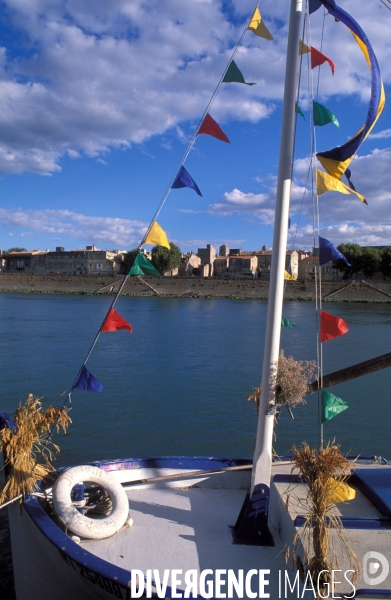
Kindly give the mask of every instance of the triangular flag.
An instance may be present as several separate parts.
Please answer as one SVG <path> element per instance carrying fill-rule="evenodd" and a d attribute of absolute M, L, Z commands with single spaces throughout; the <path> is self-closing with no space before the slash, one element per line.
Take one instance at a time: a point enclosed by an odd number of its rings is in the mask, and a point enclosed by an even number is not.
<path fill-rule="evenodd" d="M 136 257 L 130 270 L 128 274 L 133 276 L 134 275 L 149 275 L 161 277 L 162 276 L 160 273 L 142 252 L 139 252 Z"/>
<path fill-rule="evenodd" d="M 247 29 L 251 30 L 254 34 L 262 38 L 270 40 L 274 39 L 273 37 L 265 25 L 260 14 L 258 7 L 257 7 L 254 12 L 251 18 Z"/>
<path fill-rule="evenodd" d="M 356 189 L 352 181 L 351 180 L 351 170 L 348 168 L 347 167 L 344 174 L 349 184 L 350 188 L 354 191 L 356 191 Z"/>
<path fill-rule="evenodd" d="M 309 14 L 311 14 L 319 9 L 322 5 L 322 4 L 321 0 L 309 0 Z"/>
<path fill-rule="evenodd" d="M 207 113 L 197 133 L 197 135 L 203 134 L 207 134 L 212 136 L 220 140 L 225 142 L 230 143 L 229 139 L 221 128 L 213 118 Z"/>
<path fill-rule="evenodd" d="M 99 332 L 110 332 L 125 329 L 132 333 L 132 326 L 111 307 L 107 316 Z"/>
<path fill-rule="evenodd" d="M 104 388 L 102 384 L 90 373 L 84 365 L 83 366 L 72 388 L 73 389 L 79 389 L 87 391 L 98 392 L 102 392 Z"/>
<path fill-rule="evenodd" d="M 293 324 L 287 319 L 283 317 L 282 316 L 281 322 L 281 326 L 283 327 L 287 327 L 291 328 L 296 326 Z"/>
<path fill-rule="evenodd" d="M 329 123 L 333 123 L 339 128 L 340 126 L 338 121 L 334 114 L 328 109 L 322 105 L 317 102 L 313 101 L 313 106 L 314 126 L 323 126 Z"/>
<path fill-rule="evenodd" d="M 298 54 L 301 55 L 305 54 L 310 52 L 311 49 L 310 46 L 306 45 L 302 40 L 299 40 L 299 50 Z"/>
<path fill-rule="evenodd" d="M 227 82 L 228 83 L 233 82 L 242 83 L 251 86 L 256 84 L 254 83 L 247 83 L 244 79 L 243 75 L 238 67 L 234 61 L 232 60 L 229 66 L 223 79 L 223 82 Z"/>
<path fill-rule="evenodd" d="M 328 421 L 340 413 L 347 409 L 350 405 L 335 395 L 324 390 L 323 389 L 321 394 L 322 400 L 322 422 Z"/>
<path fill-rule="evenodd" d="M 335 338 L 345 334 L 349 331 L 347 325 L 343 319 L 332 315 L 321 310 L 320 313 L 320 335 L 321 343 Z"/>
<path fill-rule="evenodd" d="M 170 245 L 166 234 L 159 224 L 155 220 L 150 230 L 143 243 L 159 245 L 168 248 L 170 251 Z"/>
<path fill-rule="evenodd" d="M 318 50 L 311 46 L 310 48 L 311 54 L 311 66 L 312 70 L 314 67 L 319 66 L 325 62 L 328 62 L 331 68 L 333 74 L 334 76 L 334 71 L 335 67 L 334 64 L 330 58 L 329 58 L 324 54 Z"/>
<path fill-rule="evenodd" d="M 297 278 L 296 278 L 292 275 L 287 272 L 289 271 L 284 270 L 284 280 L 293 281 L 297 281 Z"/>
<path fill-rule="evenodd" d="M 295 113 L 298 114 L 303 117 L 304 121 L 305 119 L 305 117 L 298 104 L 298 102 L 296 102 L 295 105 Z"/>
<path fill-rule="evenodd" d="M 355 194 L 360 200 L 366 204 L 368 204 L 364 196 L 363 196 L 354 190 L 345 185 L 343 182 L 336 178 L 321 170 L 317 169 L 316 172 L 317 194 L 319 196 L 328 191 L 337 191 L 343 194 Z"/>
<path fill-rule="evenodd" d="M 171 187 L 173 189 L 177 189 L 181 188 L 188 187 L 196 191 L 199 196 L 203 196 L 202 195 L 197 185 L 193 179 L 184 167 L 183 165 L 182 165 L 174 182 Z"/>
<path fill-rule="evenodd" d="M 348 262 L 346 258 L 330 241 L 325 238 L 319 236 L 319 265 L 322 266 L 333 260 L 340 259 L 344 260 L 347 265 L 350 266 L 352 265 Z"/>

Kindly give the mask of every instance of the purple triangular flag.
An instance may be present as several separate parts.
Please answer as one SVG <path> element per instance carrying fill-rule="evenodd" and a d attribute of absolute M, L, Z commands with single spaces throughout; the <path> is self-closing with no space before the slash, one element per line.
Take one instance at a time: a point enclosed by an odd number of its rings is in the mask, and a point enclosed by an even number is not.
<path fill-rule="evenodd" d="M 175 189 L 186 187 L 193 189 L 199 196 L 203 196 L 202 195 L 197 185 L 193 179 L 184 167 L 183 165 L 182 165 L 174 182 L 171 187 Z"/>
<path fill-rule="evenodd" d="M 103 386 L 87 369 L 84 364 L 72 388 L 73 389 L 77 388 L 85 391 L 102 392 L 103 390 Z"/>
<path fill-rule="evenodd" d="M 348 266 L 351 266 L 344 255 L 328 240 L 319 236 L 319 265 L 321 266 L 333 260 L 340 259 L 344 260 Z"/>

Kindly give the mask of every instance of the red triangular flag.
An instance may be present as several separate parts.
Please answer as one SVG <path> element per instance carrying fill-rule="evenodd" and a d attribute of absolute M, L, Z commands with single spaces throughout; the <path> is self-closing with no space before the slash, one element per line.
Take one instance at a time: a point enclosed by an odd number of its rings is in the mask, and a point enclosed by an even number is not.
<path fill-rule="evenodd" d="M 125 329 L 132 333 L 132 326 L 123 318 L 112 308 L 109 311 L 107 316 L 100 330 L 102 332 L 108 332 L 120 330 Z"/>
<path fill-rule="evenodd" d="M 311 46 L 310 48 L 311 54 L 311 67 L 312 69 L 322 64 L 327 61 L 329 64 L 331 68 L 333 74 L 334 76 L 334 68 L 335 68 L 334 64 L 331 59 L 318 50 Z"/>
<path fill-rule="evenodd" d="M 348 328 L 344 320 L 338 317 L 332 315 L 321 310 L 320 313 L 321 318 L 320 321 L 320 335 L 322 343 L 333 338 L 343 335 L 348 332 Z"/>
<path fill-rule="evenodd" d="M 228 138 L 221 128 L 213 118 L 207 113 L 196 135 L 203 134 L 208 134 L 220 140 L 225 142 L 230 143 Z"/>

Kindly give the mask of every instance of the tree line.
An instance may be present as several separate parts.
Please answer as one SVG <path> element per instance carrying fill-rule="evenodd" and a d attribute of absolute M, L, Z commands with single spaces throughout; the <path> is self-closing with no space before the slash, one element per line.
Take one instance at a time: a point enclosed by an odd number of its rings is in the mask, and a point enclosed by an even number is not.
<path fill-rule="evenodd" d="M 178 268 L 181 264 L 182 253 L 178 246 L 172 242 L 169 242 L 170 246 L 170 250 L 162 246 L 156 246 L 151 249 L 151 262 L 160 273 L 162 274 L 173 269 Z M 125 261 L 128 271 L 132 266 L 138 252 L 138 249 L 130 250 L 125 257 Z"/>
<path fill-rule="evenodd" d="M 391 278 L 391 247 L 387 247 L 382 249 L 374 247 L 362 247 L 357 244 L 346 243 L 338 245 L 338 250 L 344 255 L 351 266 L 349 266 L 341 259 L 333 261 L 333 267 L 342 272 L 344 279 L 349 279 L 360 273 L 369 278 L 373 277 L 376 273 L 381 272 L 384 279 Z"/>

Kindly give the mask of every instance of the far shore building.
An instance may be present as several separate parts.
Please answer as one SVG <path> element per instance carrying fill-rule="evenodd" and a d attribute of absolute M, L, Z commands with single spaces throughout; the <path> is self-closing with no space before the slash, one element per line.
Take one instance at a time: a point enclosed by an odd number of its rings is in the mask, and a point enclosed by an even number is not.
<path fill-rule="evenodd" d="M 181 266 L 179 268 L 179 276 L 186 277 L 190 277 L 197 273 L 199 268 L 201 265 L 201 258 L 191 251 L 190 253 L 182 256 Z"/>
<path fill-rule="evenodd" d="M 316 252 L 315 255 L 304 257 L 299 263 L 298 275 L 298 279 L 302 281 L 314 281 L 315 279 L 316 271 L 319 267 L 319 257 Z M 342 278 L 342 273 L 333 267 L 333 263 L 331 261 L 325 265 L 321 267 L 322 281 L 340 281 Z"/>
<path fill-rule="evenodd" d="M 201 264 L 199 268 L 200 270 L 200 275 L 203 277 L 211 277 L 213 274 L 213 268 L 216 256 L 216 250 L 211 244 L 207 244 L 207 248 L 198 248 L 197 256 L 201 259 Z"/>
<path fill-rule="evenodd" d="M 63 247 L 57 247 L 55 251 L 39 251 L 35 250 L 28 252 L 10 252 L 7 256 L 7 272 L 14 273 L 21 273 L 40 274 L 47 275 L 51 274 L 98 275 L 119 275 L 125 273 L 126 269 L 124 261 L 125 250 L 100 250 L 94 246 L 87 246 L 86 249 L 81 249 L 70 251 L 65 251 Z"/>
<path fill-rule="evenodd" d="M 218 256 L 220 257 L 216 257 L 214 263 L 213 268 L 213 272 L 215 277 L 220 277 L 220 278 L 224 276 L 224 274 L 228 272 L 229 262 L 229 257 L 227 256 Z"/>
<path fill-rule="evenodd" d="M 247 253 L 241 252 L 240 256 L 229 256 L 229 262 L 228 271 L 232 277 L 238 276 L 255 278 L 257 277 L 258 263 L 258 259 L 256 253 Z"/>

